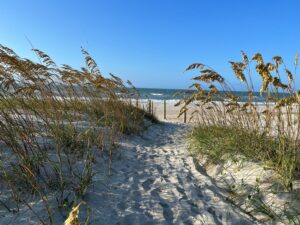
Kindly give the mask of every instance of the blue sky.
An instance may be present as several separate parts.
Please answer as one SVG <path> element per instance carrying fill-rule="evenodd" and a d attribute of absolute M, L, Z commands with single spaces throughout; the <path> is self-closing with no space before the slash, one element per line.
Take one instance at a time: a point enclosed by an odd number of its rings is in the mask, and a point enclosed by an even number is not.
<path fill-rule="evenodd" d="M 75 67 L 81 67 L 83 63 L 80 47 L 86 48 L 98 63 L 100 68 L 104 74 L 111 72 L 125 79 L 130 79 L 137 87 L 176 88 L 185 88 L 191 83 L 190 78 L 198 73 L 182 73 L 189 64 L 196 62 L 201 62 L 211 66 L 226 77 L 236 89 L 240 89 L 238 83 L 233 77 L 228 61 L 237 61 L 241 59 L 240 50 L 244 50 L 249 56 L 260 51 L 267 60 L 276 55 L 282 55 L 288 65 L 292 65 L 296 53 L 300 52 L 300 0 L 294 0 L 205 0 L 117 0 L 95 1 L 56 0 L 48 1 L 18 0 L 1 1 L 0 16 L 0 43 L 13 49 L 23 57 L 36 59 L 26 38 L 27 36 L 34 46 L 46 52 L 58 63 L 65 63 Z M 257 88 L 259 78 L 254 78 Z"/>

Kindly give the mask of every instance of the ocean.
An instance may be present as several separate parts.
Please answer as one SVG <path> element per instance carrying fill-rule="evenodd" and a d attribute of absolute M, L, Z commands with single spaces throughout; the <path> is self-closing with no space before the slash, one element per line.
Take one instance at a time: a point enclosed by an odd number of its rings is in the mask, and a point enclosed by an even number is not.
<path fill-rule="evenodd" d="M 182 89 L 168 89 L 148 88 L 136 88 L 139 90 L 140 94 L 140 98 L 141 100 L 145 100 L 149 99 L 155 101 L 164 101 L 164 100 L 177 102 L 180 99 L 185 96 L 189 96 L 187 94 L 183 95 L 184 94 L 177 95 L 175 94 L 181 91 L 186 91 Z M 231 92 L 236 96 L 239 96 L 239 102 L 244 102 L 248 101 L 248 92 L 236 91 Z M 266 95 L 265 94 L 261 96 L 259 92 L 254 92 L 253 95 L 254 101 L 263 103 L 266 99 Z M 225 99 L 225 92 L 220 92 L 224 97 Z M 279 94 L 280 98 L 285 96 L 283 94 Z"/>

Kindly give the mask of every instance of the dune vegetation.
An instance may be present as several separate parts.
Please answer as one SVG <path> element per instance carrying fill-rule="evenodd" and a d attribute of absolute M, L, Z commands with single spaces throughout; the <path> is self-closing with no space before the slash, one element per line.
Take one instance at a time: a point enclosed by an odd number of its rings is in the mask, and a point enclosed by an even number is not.
<path fill-rule="evenodd" d="M 102 75 L 96 63 L 86 50 L 82 49 L 85 62 L 85 66 L 78 70 L 64 64 L 59 66 L 45 53 L 37 49 L 33 49 L 38 59 L 38 63 L 20 57 L 11 49 L 0 45 L 0 143 L 1 147 L 0 158 L 0 205 L 6 208 L 8 213 L 15 213 L 26 206 L 39 218 L 42 224 L 53 224 L 52 213 L 58 209 L 68 212 L 81 201 L 94 176 L 93 163 L 97 156 L 107 157 L 107 166 L 110 166 L 112 156 L 116 150 L 117 142 L 122 134 L 140 133 L 150 122 L 156 122 L 154 116 L 131 104 L 130 96 L 138 96 L 138 92 L 129 80 L 125 86 L 121 79 L 111 73 L 108 79 Z M 35 213 L 32 203 L 42 201 L 48 217 L 44 217 Z M 49 196 L 55 199 L 55 204 L 49 202 Z"/>
<path fill-rule="evenodd" d="M 153 105 L 149 104 L 147 112 L 139 106 L 139 92 L 130 81 L 125 82 L 111 73 L 108 77 L 103 76 L 94 60 L 86 50 L 82 49 L 85 66 L 77 70 L 66 64 L 58 65 L 44 52 L 33 48 L 39 62 L 20 57 L 11 49 L 0 44 L 0 177 L 0 206 L 6 209 L 6 214 L 15 214 L 27 208 L 42 224 L 55 224 L 52 214 L 60 212 L 66 224 L 79 224 L 79 208 L 85 204 L 84 198 L 95 176 L 95 161 L 99 158 L 103 158 L 109 171 L 120 140 L 124 135 L 140 133 L 152 123 L 158 122 L 153 113 Z M 247 179 L 234 183 L 227 183 L 230 194 L 227 199 L 239 206 L 250 215 L 255 217 L 260 213 L 272 220 L 300 224 L 299 212 L 300 142 L 300 91 L 295 90 L 295 80 L 298 64 L 298 56 L 296 56 L 293 70 L 289 70 L 280 56 L 273 57 L 271 62 L 265 62 L 261 54 L 257 53 L 251 59 L 242 51 L 242 62 L 230 62 L 235 77 L 240 81 L 242 90 L 248 93 L 248 101 L 242 101 L 222 75 L 210 67 L 200 63 L 191 64 L 185 71 L 199 70 L 200 74 L 192 79 L 195 81 L 176 106 L 181 106 L 179 117 L 189 111 L 190 121 L 196 122 L 188 137 L 191 154 L 197 162 L 205 158 L 205 163 L 222 166 L 229 171 L 228 161 L 241 165 L 247 162 L 257 163 L 266 171 L 271 171 L 272 180 L 270 185 L 255 173 L 255 184 L 248 184 Z M 260 95 L 266 98 L 262 104 L 256 101 L 253 80 L 254 70 L 261 79 Z M 288 197 L 276 204 L 269 199 L 270 194 L 277 199 L 279 195 L 288 193 Z M 41 203 L 46 215 L 41 215 L 34 210 L 37 203 Z M 86 224 L 89 223 L 90 212 L 86 210 Z"/>
<path fill-rule="evenodd" d="M 176 104 L 182 106 L 180 115 L 190 110 L 191 119 L 198 122 L 189 136 L 191 153 L 197 158 L 205 156 L 209 162 L 215 165 L 225 163 L 230 160 L 235 162 L 250 161 L 262 163 L 266 170 L 270 169 L 276 172 L 280 188 L 271 188 L 265 191 L 280 193 L 287 191 L 292 194 L 293 202 L 299 204 L 299 186 L 295 186 L 300 174 L 300 92 L 295 89 L 294 81 L 298 65 L 298 55 L 296 56 L 293 70 L 289 70 L 280 56 L 273 57 L 271 62 L 265 62 L 261 54 L 257 53 L 251 59 L 242 51 L 242 61 L 236 62 L 229 62 L 235 76 L 241 83 L 241 91 L 248 92 L 248 101 L 241 101 L 224 77 L 210 67 L 200 63 L 191 64 L 186 70 L 200 70 L 199 75 L 193 78 L 192 91 L 186 91 L 189 95 Z M 244 192 L 245 201 L 252 202 L 256 207 L 251 210 L 247 208 L 248 212 L 258 211 L 272 218 L 281 220 L 283 216 L 288 217 L 291 222 L 300 223 L 294 216 L 300 214 L 292 208 L 294 203 L 288 202 L 282 206 L 283 210 L 277 213 L 273 211 L 263 197 L 257 197 L 259 192 L 263 192 L 259 185 L 255 185 L 252 191 L 248 190 Z M 253 81 L 253 77 L 258 75 L 261 79 L 260 95 L 266 98 L 263 104 L 256 102 Z M 234 188 L 230 187 L 232 191 L 236 191 L 237 184 Z M 241 194 L 237 197 L 241 200 Z"/>

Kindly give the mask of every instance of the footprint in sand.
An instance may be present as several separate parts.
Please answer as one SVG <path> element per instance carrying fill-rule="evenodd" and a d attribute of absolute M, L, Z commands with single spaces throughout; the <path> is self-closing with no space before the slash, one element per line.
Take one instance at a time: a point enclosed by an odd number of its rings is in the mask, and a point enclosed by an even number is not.
<path fill-rule="evenodd" d="M 184 143 L 184 131 L 187 127 L 180 124 L 165 123 L 152 126 L 145 132 L 142 138 L 138 137 L 132 137 L 125 141 L 129 143 L 138 143 L 138 146 L 134 148 L 123 149 L 122 153 L 125 159 L 123 163 L 112 164 L 114 173 L 107 180 L 115 183 L 122 184 L 117 188 L 111 189 L 109 195 L 105 198 L 101 197 L 103 192 L 99 181 L 95 180 L 93 187 L 93 194 L 91 191 L 87 193 L 93 201 L 89 205 L 93 210 L 93 215 L 90 222 L 91 225 L 102 224 L 126 224 L 130 225 L 141 224 L 145 225 L 148 224 L 218 224 L 251 225 L 256 223 L 241 211 L 222 198 L 218 192 L 218 188 L 212 184 L 206 174 L 196 168 L 191 157 L 189 156 L 187 147 Z M 126 158 L 126 155 L 132 156 L 137 155 L 134 157 Z M 99 193 L 99 197 L 95 198 L 95 194 Z M 122 176 L 117 172 L 122 170 Z M 216 195 L 219 201 L 214 201 Z M 99 172 L 103 167 L 99 165 Z"/>
<path fill-rule="evenodd" d="M 152 185 L 155 180 L 151 178 L 149 179 L 148 179 L 142 183 L 142 187 L 147 191 L 151 189 L 151 183 Z"/>

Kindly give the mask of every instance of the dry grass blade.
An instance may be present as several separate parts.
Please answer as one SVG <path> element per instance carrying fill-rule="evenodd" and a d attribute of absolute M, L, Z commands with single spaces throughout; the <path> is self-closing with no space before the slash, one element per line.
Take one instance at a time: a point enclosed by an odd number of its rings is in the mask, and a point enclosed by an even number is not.
<path fill-rule="evenodd" d="M 201 69 L 205 67 L 205 65 L 200 63 L 195 63 L 190 65 L 186 68 L 185 72 L 186 71 L 194 69 Z"/>
<path fill-rule="evenodd" d="M 47 54 L 40 50 L 36 49 L 32 49 L 42 60 L 46 65 L 47 66 L 49 66 L 56 67 L 56 64 L 54 62 Z"/>
<path fill-rule="evenodd" d="M 245 64 L 249 63 L 249 61 L 248 57 L 245 53 L 244 51 L 241 51 L 244 63 L 247 63 Z"/>
<path fill-rule="evenodd" d="M 240 81 L 244 82 L 246 80 L 243 70 L 244 72 L 244 70 L 246 66 L 244 63 L 236 62 L 230 62 L 230 63 L 235 74 Z"/>
<path fill-rule="evenodd" d="M 252 58 L 252 60 L 256 60 L 258 63 L 259 64 L 263 64 L 263 59 L 261 54 L 260 53 L 256 53 Z"/>
<path fill-rule="evenodd" d="M 80 225 L 79 216 L 78 218 L 79 213 L 79 209 L 82 204 L 86 204 L 84 202 L 80 202 L 78 205 L 74 206 L 69 214 L 69 215 L 64 224 L 67 225 Z"/>
<path fill-rule="evenodd" d="M 297 66 L 298 66 L 298 64 L 299 54 L 297 53 L 295 57 L 294 65 Z"/>
<path fill-rule="evenodd" d="M 216 82 L 222 83 L 224 82 L 224 78 L 220 75 L 217 73 L 213 71 L 210 71 L 206 73 L 201 75 L 201 76 L 194 77 L 193 80 L 197 80 L 207 82 L 213 82 L 218 81 Z"/>

